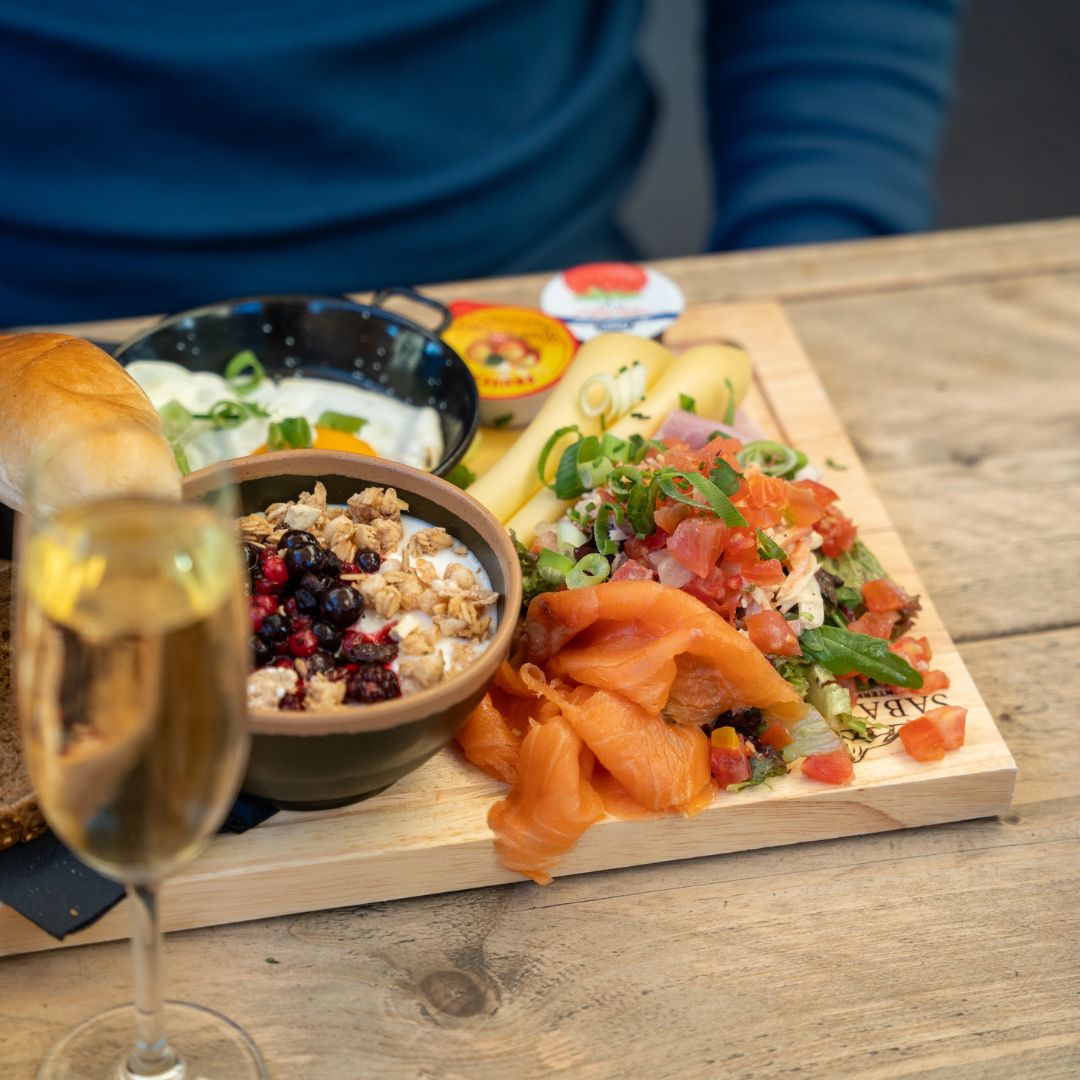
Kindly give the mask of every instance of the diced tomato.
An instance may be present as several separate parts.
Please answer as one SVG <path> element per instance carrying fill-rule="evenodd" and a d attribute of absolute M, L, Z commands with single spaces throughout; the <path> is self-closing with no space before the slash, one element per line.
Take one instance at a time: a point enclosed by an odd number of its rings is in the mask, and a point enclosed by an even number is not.
<path fill-rule="evenodd" d="M 633 536 L 624 543 L 624 551 L 628 558 L 635 559 L 643 559 L 648 553 L 662 548 L 668 540 L 668 535 L 661 530 L 657 530 L 653 534 L 642 539 Z"/>
<path fill-rule="evenodd" d="M 830 488 L 818 482 L 807 479 L 792 482 L 790 486 L 797 489 L 802 489 L 812 492 L 814 499 L 822 509 L 826 509 L 839 499 L 838 494 Z"/>
<path fill-rule="evenodd" d="M 727 546 L 730 528 L 717 518 L 690 517 L 680 523 L 668 541 L 667 549 L 678 562 L 688 570 L 702 578 L 707 576 Z"/>
<path fill-rule="evenodd" d="M 782 566 L 779 560 L 773 559 L 759 562 L 743 567 L 742 576 L 746 584 L 752 586 L 772 586 L 781 584 L 784 580 L 784 574 Z"/>
<path fill-rule="evenodd" d="M 805 758 L 802 763 L 802 773 L 812 779 L 826 783 L 840 785 L 849 783 L 854 777 L 854 770 L 851 758 L 843 747 L 830 752 L 811 755 Z"/>
<path fill-rule="evenodd" d="M 746 755 L 740 750 L 723 749 L 714 747 L 710 749 L 710 764 L 713 777 L 721 788 L 725 788 L 729 785 L 744 782 L 750 778 L 750 767 Z"/>
<path fill-rule="evenodd" d="M 932 653 L 927 637 L 917 638 L 905 635 L 889 646 L 891 652 L 902 657 L 917 670 L 926 671 L 932 658 Z"/>
<path fill-rule="evenodd" d="M 936 725 L 926 717 L 920 717 L 904 724 L 899 731 L 899 737 L 907 753 L 917 761 L 925 762 L 943 759 L 945 752 L 944 738 Z"/>
<path fill-rule="evenodd" d="M 890 638 L 893 627 L 900 615 L 894 611 L 884 612 L 869 611 L 847 625 L 849 632 L 859 633 L 886 640 Z"/>
<path fill-rule="evenodd" d="M 655 573 L 651 568 L 636 560 L 628 559 L 612 574 L 611 581 L 636 580 L 651 580 L 655 579 Z"/>
<path fill-rule="evenodd" d="M 788 500 L 783 512 L 785 520 L 790 524 L 796 526 L 812 526 L 824 516 L 825 510 L 816 500 L 812 491 L 794 484 L 788 484 Z"/>
<path fill-rule="evenodd" d="M 746 616 L 745 621 L 751 643 L 762 652 L 770 655 L 791 656 L 800 655 L 801 651 L 798 639 L 787 620 L 777 611 L 765 611 Z"/>
<path fill-rule="evenodd" d="M 773 720 L 758 738 L 758 742 L 778 750 L 782 750 L 792 742 L 792 737 L 786 726 Z"/>
<path fill-rule="evenodd" d="M 925 718 L 933 723 L 941 736 L 946 750 L 954 750 L 963 745 L 965 737 L 965 731 L 967 708 L 955 706 L 943 706 L 926 712 Z"/>
<path fill-rule="evenodd" d="M 768 507 L 764 508 L 759 508 L 743 505 L 738 508 L 751 529 L 769 529 L 781 524 L 784 516 L 780 510 Z"/>
<path fill-rule="evenodd" d="M 746 490 L 745 501 L 747 505 L 757 508 L 773 507 L 778 509 L 784 506 L 788 498 L 788 483 L 780 478 L 758 473 L 750 473 L 745 476 Z"/>
<path fill-rule="evenodd" d="M 658 505 L 654 513 L 654 519 L 659 529 L 670 535 L 676 531 L 677 526 L 693 512 L 691 507 L 683 503 L 672 502 Z"/>
<path fill-rule="evenodd" d="M 834 558 L 852 549 L 857 533 L 857 529 L 853 522 L 835 506 L 830 506 L 821 519 L 814 524 L 814 528 L 823 538 L 821 550 L 826 556 Z"/>
<path fill-rule="evenodd" d="M 738 471 L 742 471 L 736 455 L 744 447 L 740 440 L 723 436 L 717 436 L 702 447 L 698 452 L 708 461 L 714 463 L 717 458 L 721 458 Z"/>
<path fill-rule="evenodd" d="M 939 692 L 949 688 L 950 684 L 950 680 L 946 673 L 938 669 L 933 669 L 923 673 L 923 683 L 917 692 L 921 694 L 930 694 Z"/>
<path fill-rule="evenodd" d="M 723 552 L 725 561 L 742 565 L 748 565 L 758 561 L 757 552 L 757 539 L 752 529 L 739 527 L 730 530 L 730 534 Z"/>
<path fill-rule="evenodd" d="M 882 578 L 864 583 L 861 589 L 864 602 L 868 610 L 873 613 L 900 612 L 910 604 L 910 598 L 904 590 L 887 578 Z"/>

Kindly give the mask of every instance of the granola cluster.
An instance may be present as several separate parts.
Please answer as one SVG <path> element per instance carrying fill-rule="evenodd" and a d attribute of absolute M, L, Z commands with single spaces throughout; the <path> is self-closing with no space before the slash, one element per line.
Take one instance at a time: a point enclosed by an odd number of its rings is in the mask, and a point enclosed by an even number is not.
<path fill-rule="evenodd" d="M 242 539 L 256 554 L 262 581 L 252 580 L 265 593 L 276 555 L 284 550 L 299 571 L 312 560 L 301 546 L 290 556 L 289 545 L 315 543 L 336 565 L 335 586 L 348 586 L 367 622 L 335 631 L 318 626 L 319 612 L 305 619 L 302 608 L 318 602 L 325 611 L 325 602 L 302 592 L 318 583 L 318 574 L 282 584 L 280 607 L 263 615 L 255 634 L 281 634 L 280 623 L 287 621 L 298 650 L 284 661 L 285 644 L 273 642 L 274 655 L 248 679 L 248 704 L 253 709 L 300 708 L 325 709 L 432 687 L 469 665 L 494 634 L 492 607 L 499 595 L 483 584 L 463 561 L 470 553 L 442 527 L 426 526 L 407 534 L 401 515 L 410 509 L 393 488 L 369 488 L 352 496 L 344 506 L 328 505 L 325 486 L 317 481 L 312 491 L 301 494 L 295 501 L 271 504 L 264 514 L 249 514 L 238 522 Z M 253 597 L 253 606 L 268 607 L 265 598 Z M 323 650 L 337 641 L 337 649 L 327 653 Z"/>

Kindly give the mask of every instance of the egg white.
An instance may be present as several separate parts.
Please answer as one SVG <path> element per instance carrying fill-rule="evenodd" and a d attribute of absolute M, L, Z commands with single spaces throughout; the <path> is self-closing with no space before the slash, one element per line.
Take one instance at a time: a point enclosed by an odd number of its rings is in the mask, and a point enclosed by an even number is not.
<path fill-rule="evenodd" d="M 255 418 L 228 430 L 205 429 L 184 443 L 191 469 L 197 469 L 214 462 L 247 455 L 266 442 L 268 422 L 304 416 L 314 428 L 318 416 L 326 410 L 363 418 L 366 422 L 356 436 L 369 444 L 379 456 L 430 471 L 443 457 L 444 446 L 438 413 L 432 407 L 411 405 L 387 394 L 370 391 L 347 383 L 307 377 L 290 377 L 275 381 L 266 378 L 253 392 L 242 399 L 262 405 L 270 414 L 269 418 Z M 143 389 L 157 410 L 174 400 L 195 414 L 207 411 L 212 404 L 223 399 L 234 399 L 238 396 L 221 375 L 191 371 L 178 364 L 160 361 L 137 361 L 127 365 L 127 371 Z"/>

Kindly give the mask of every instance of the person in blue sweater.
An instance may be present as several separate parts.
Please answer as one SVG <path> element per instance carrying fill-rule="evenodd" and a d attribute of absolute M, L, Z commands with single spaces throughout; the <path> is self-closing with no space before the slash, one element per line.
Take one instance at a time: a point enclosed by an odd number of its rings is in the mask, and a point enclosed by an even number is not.
<path fill-rule="evenodd" d="M 616 224 L 616 210 L 649 138 L 655 103 L 633 51 L 645 0 L 196 0 L 183 4 L 117 0 L 54 0 L 46 5 L 0 0 L 0 325 L 59 322 L 173 310 L 234 295 L 268 292 L 324 292 L 538 270 L 635 254 Z M 716 199 L 713 250 L 846 239 L 927 228 L 932 220 L 932 169 L 949 91 L 960 0 L 707 0 L 706 85 Z"/>

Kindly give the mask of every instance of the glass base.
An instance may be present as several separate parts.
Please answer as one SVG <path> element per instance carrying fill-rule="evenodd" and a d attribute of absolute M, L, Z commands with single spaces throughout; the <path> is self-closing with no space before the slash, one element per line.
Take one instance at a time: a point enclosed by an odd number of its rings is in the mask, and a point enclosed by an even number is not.
<path fill-rule="evenodd" d="M 50 1051 L 37 1073 L 38 1080 L 148 1080 L 241 1080 L 267 1080 L 267 1071 L 261 1056 L 246 1033 L 225 1016 L 202 1006 L 184 1002 L 167 1001 L 164 1010 L 164 1028 L 169 1042 L 179 1060 L 151 1074 L 129 1071 L 128 1060 L 135 1040 L 135 1012 L 132 1004 L 111 1008 L 88 1019 L 68 1033 Z"/>

